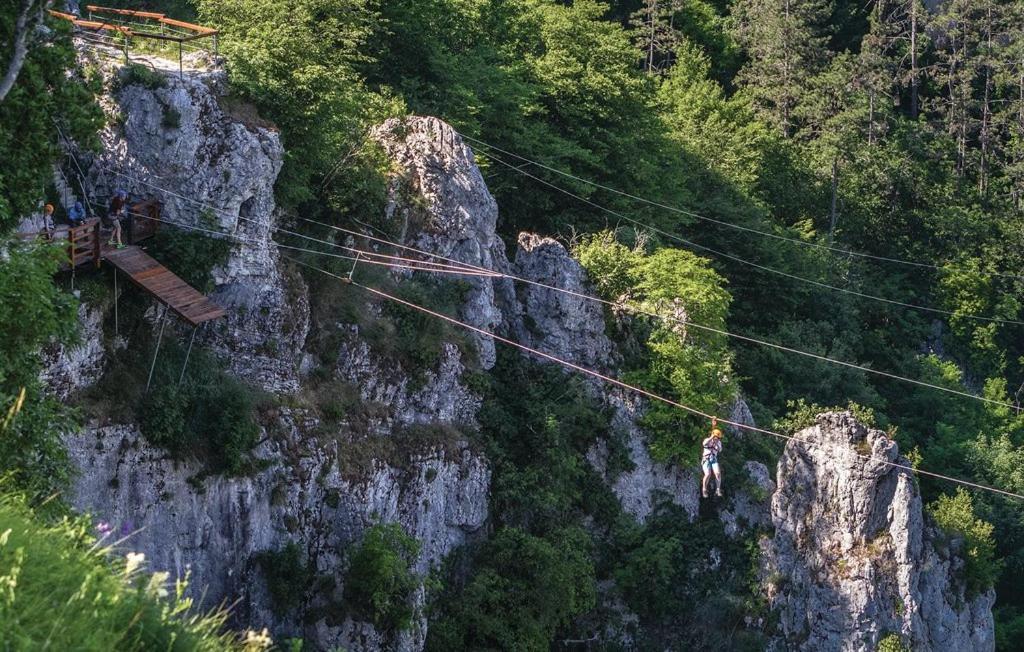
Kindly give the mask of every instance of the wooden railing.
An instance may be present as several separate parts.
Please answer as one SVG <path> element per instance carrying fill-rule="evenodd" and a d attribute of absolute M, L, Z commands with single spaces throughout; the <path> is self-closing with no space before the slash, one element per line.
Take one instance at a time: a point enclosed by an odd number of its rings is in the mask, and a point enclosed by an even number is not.
<path fill-rule="evenodd" d="M 84 19 L 74 15 L 49 9 L 50 15 L 68 21 L 80 30 L 79 35 L 95 44 L 121 49 L 128 62 L 133 39 L 140 38 L 177 46 L 179 75 L 183 77 L 183 63 L 184 49 L 197 47 L 193 44 L 200 39 L 211 39 L 213 56 L 218 56 L 218 45 L 219 31 L 214 28 L 169 18 L 161 13 L 112 8 L 87 4 L 88 18 Z M 102 34 L 115 37 L 108 41 Z"/>
<path fill-rule="evenodd" d="M 155 235 L 160 224 L 161 214 L 161 204 L 154 200 L 148 200 L 131 205 L 129 211 L 129 217 L 125 225 L 125 242 L 129 244 L 136 244 Z"/>
<path fill-rule="evenodd" d="M 65 269 L 73 269 L 89 264 L 98 268 L 102 257 L 101 251 L 102 243 L 100 232 L 100 219 L 94 218 L 79 226 L 59 226 L 52 229 L 38 232 L 21 233 L 17 236 L 24 240 L 39 240 L 55 243 L 67 242 L 67 258 L 61 267 Z"/>
<path fill-rule="evenodd" d="M 90 263 L 99 268 L 101 260 L 101 241 L 99 220 L 94 220 L 90 222 L 77 227 L 71 227 L 68 231 L 68 248 L 70 265 L 73 269 Z"/>

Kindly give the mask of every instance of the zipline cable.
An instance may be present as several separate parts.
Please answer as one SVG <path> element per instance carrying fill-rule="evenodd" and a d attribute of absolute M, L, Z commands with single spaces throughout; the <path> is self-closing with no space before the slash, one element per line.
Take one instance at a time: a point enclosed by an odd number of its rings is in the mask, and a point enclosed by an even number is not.
<path fill-rule="evenodd" d="M 289 256 L 282 256 L 288 260 L 358 287 L 386 299 L 391 300 L 503 343 L 557 363 L 574 370 L 693 414 L 707 418 L 716 417 L 720 422 L 742 429 L 769 435 L 785 440 L 826 449 L 824 445 L 781 433 L 725 419 L 682 404 L 590 369 L 495 334 L 416 304 L 359 283 Z M 937 473 L 854 452 L 855 456 L 868 461 L 876 461 L 888 466 L 973 488 L 1023 500 L 1024 495 Z M 179 227 L 213 234 L 232 239 L 239 237 L 163 220 L 157 220 Z M 317 254 L 324 252 L 293 247 L 271 240 L 267 243 L 287 249 Z M 401 269 L 417 269 L 410 266 L 386 262 L 378 264 Z M 358 262 L 361 258 L 345 257 Z M 251 243 L 256 241 L 241 239 L 242 242 Z M 439 271 L 420 269 L 419 271 Z"/>
<path fill-rule="evenodd" d="M 839 254 L 870 259 L 915 267 L 932 269 L 944 272 L 964 271 L 973 272 L 959 268 L 953 268 L 916 261 L 865 253 L 803 240 L 729 222 L 632 194 L 572 174 L 544 164 L 457 131 L 463 139 L 523 161 L 527 165 L 535 166 L 572 180 L 639 202 L 722 226 L 784 241 L 799 245 L 826 250 Z M 1024 275 L 996 272 L 982 273 L 982 275 L 1024 280 Z M 518 171 L 522 166 L 513 168 Z M 492 155 L 487 155 L 492 158 L 497 158 Z"/>
<path fill-rule="evenodd" d="M 1017 405 L 899 375 L 814 353 L 735 333 L 694 322 L 633 307 L 598 297 L 506 273 L 494 272 L 500 277 L 599 303 L 617 309 L 624 309 L 634 313 L 685 326 L 690 326 L 705 331 L 790 353 L 799 355 L 900 381 L 1015 410 L 1021 409 Z M 451 262 L 458 262 L 453 259 L 369 235 L 306 218 L 299 218 L 307 221 L 351 235 L 394 247 Z M 476 270 L 495 272 L 486 268 L 465 263 L 458 263 Z"/>
<path fill-rule="evenodd" d="M 747 342 L 881 376 L 1010 409 L 1019 410 L 1017 405 L 895 374 L 766 341 L 693 322 L 674 319 L 646 311 L 631 309 L 635 312 L 659 319 L 672 321 Z M 479 271 L 484 275 L 500 275 L 513 280 L 538 286 L 551 290 L 566 293 L 615 307 L 620 305 L 597 297 L 579 293 L 489 269 L 465 263 L 379 238 L 306 218 L 299 219 L 357 237 L 368 239 L 453 263 L 459 268 L 453 273 L 472 276 L 471 270 Z M 122 173 L 124 177 L 197 204 L 208 209 L 262 225 L 255 220 L 233 215 L 228 211 L 211 206 Z M 370 256 L 385 256 L 371 252 L 367 252 L 277 227 L 271 229 L 329 246 L 335 247 Z M 354 258 L 276 243 L 284 247 L 299 251 L 354 261 Z M 416 267 L 413 271 L 444 271 L 443 269 L 431 270 Z M 405 258 L 405 262 L 426 263 Z M 120 174 L 103 166 L 98 166 L 115 174 Z"/>
<path fill-rule="evenodd" d="M 733 261 L 792 279 L 814 285 L 823 288 L 853 295 L 863 298 L 923 311 L 954 317 L 997 323 L 1024 325 L 1024 321 L 1011 320 L 967 314 L 958 314 L 951 311 L 897 301 L 823 283 L 761 265 L 690 241 L 674 234 L 652 226 L 603 206 L 516 167 L 500 158 L 491 156 L 495 161 L 556 190 L 609 214 L 693 247 Z M 174 192 L 99 164 L 101 168 L 114 174 L 139 183 L 218 213 L 229 215 L 233 219 L 237 219 L 259 223 L 255 221 Z M 310 237 L 292 232 L 284 231 L 289 234 L 308 239 Z"/>
<path fill-rule="evenodd" d="M 750 431 L 809 446 L 816 446 L 824 450 L 833 449 L 840 450 L 866 461 L 876 462 L 911 473 L 923 475 L 972 488 L 1017 499 L 1024 500 L 1024 495 L 958 478 L 921 469 L 848 449 L 841 449 L 789 435 L 725 419 L 672 400 L 593 370 L 517 342 L 419 305 L 295 259 L 285 256 L 289 260 L 337 279 L 387 300 L 392 301 L 497 341 L 605 382 L 704 418 L 717 418 L 719 422 Z"/>
<path fill-rule="evenodd" d="M 450 274 L 492 278 L 500 275 L 493 273 L 489 273 L 467 268 L 459 268 L 455 266 L 433 267 L 426 267 L 422 265 L 438 265 L 433 263 L 394 256 L 387 256 L 373 252 L 367 252 L 356 249 L 351 250 L 358 255 L 350 256 L 284 244 L 272 239 L 261 241 L 181 223 L 128 211 L 128 215 L 210 235 L 216 236 L 221 239 L 233 240 L 240 243 L 260 246 L 267 244 L 294 251 L 319 255 L 360 263 L 425 272 L 441 272 Z M 371 256 L 380 256 L 399 261 L 398 263 L 388 261 L 376 260 Z"/>
<path fill-rule="evenodd" d="M 491 159 L 503 165 L 573 198 L 608 214 L 692 247 L 747 266 L 826 289 L 853 295 L 862 298 L 913 309 L 960 318 L 996 323 L 1024 325 L 1024 321 L 997 318 L 968 314 L 959 314 L 952 311 L 902 302 L 831 285 L 772 268 L 693 242 L 675 234 L 647 224 L 599 204 L 530 173 L 492 155 Z"/>

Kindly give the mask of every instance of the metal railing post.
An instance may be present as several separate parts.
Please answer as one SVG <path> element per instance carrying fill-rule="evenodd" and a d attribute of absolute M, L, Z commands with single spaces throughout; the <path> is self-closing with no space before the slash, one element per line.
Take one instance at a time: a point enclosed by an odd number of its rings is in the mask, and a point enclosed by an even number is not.
<path fill-rule="evenodd" d="M 115 338 L 119 337 L 119 323 L 118 304 L 119 300 L 118 287 L 118 271 L 116 266 L 114 266 L 114 298 L 115 302 L 114 306 L 115 320 Z"/>
<path fill-rule="evenodd" d="M 161 326 L 150 369 L 146 387 L 147 394 L 150 388 L 155 366 L 166 324 L 167 310 L 166 306 L 161 321 Z"/>
<path fill-rule="evenodd" d="M 190 356 L 190 355 L 199 326 L 194 326 L 187 351 L 185 360 L 179 378 L 179 386 L 182 384 L 187 368 Z"/>

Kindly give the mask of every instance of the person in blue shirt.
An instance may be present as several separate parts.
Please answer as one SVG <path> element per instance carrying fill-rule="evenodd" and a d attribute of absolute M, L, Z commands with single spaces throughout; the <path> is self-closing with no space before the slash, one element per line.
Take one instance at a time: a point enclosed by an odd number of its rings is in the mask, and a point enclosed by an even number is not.
<path fill-rule="evenodd" d="M 75 203 L 68 212 L 68 220 L 72 227 L 79 226 L 83 224 L 86 218 L 86 211 L 81 201 L 76 201 Z"/>

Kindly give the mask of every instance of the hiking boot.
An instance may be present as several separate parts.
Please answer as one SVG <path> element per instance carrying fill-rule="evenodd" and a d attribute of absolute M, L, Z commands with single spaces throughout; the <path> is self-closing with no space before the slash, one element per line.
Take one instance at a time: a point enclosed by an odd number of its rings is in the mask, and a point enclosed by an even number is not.
<path fill-rule="evenodd" d="M 722 490 L 716 490 L 716 497 L 722 497 L 723 495 L 721 491 Z"/>
<path fill-rule="evenodd" d="M 116 245 L 116 249 L 121 250 L 126 248 L 126 245 L 122 243 L 117 243 Z"/>
<path fill-rule="evenodd" d="M 708 498 L 708 494 L 706 490 L 702 490 L 702 497 L 704 498 Z"/>

